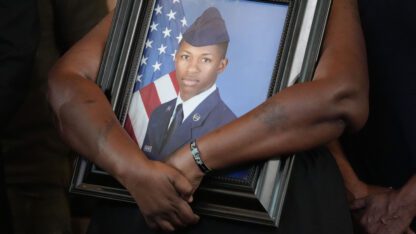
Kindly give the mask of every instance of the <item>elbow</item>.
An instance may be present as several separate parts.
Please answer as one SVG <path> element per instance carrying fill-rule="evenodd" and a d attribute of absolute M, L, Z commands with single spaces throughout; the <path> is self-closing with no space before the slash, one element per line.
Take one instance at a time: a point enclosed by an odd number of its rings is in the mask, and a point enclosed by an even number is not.
<path fill-rule="evenodd" d="M 57 115 L 60 108 L 66 103 L 70 101 L 75 95 L 77 91 L 76 88 L 79 82 L 77 78 L 83 78 L 84 76 L 74 68 L 61 59 L 50 69 L 48 73 L 47 88 L 46 97 L 49 104 Z"/>
<path fill-rule="evenodd" d="M 57 69 L 56 64 L 48 73 L 47 81 L 46 94 L 46 99 L 48 103 L 50 111 L 53 117 L 55 127 L 61 135 L 62 137 L 63 131 L 63 130 L 59 113 L 59 111 L 64 102 L 63 101 L 64 97 L 63 96 L 63 91 L 62 87 L 64 86 L 63 82 L 61 78 L 60 69 Z"/>
<path fill-rule="evenodd" d="M 345 130 L 349 132 L 355 132 L 361 129 L 365 124 L 368 118 L 369 112 L 369 108 L 368 85 L 367 76 L 359 78 L 360 82 L 343 82 L 335 92 L 333 96 L 333 105 L 335 105 L 339 115 L 342 119 L 345 124 L 346 128 Z M 357 81 L 357 79 L 349 79 L 353 80 Z"/>
<path fill-rule="evenodd" d="M 355 98 L 348 101 L 349 103 L 345 105 L 345 109 L 344 120 L 346 124 L 346 130 L 349 132 L 354 132 L 358 131 L 362 128 L 363 128 L 365 124 L 367 121 L 369 113 L 368 108 L 369 110 L 368 97 L 356 97 Z"/>
<path fill-rule="evenodd" d="M 74 97 L 76 92 L 73 87 L 77 84 L 73 81 L 76 74 L 69 69 L 64 66 L 58 61 L 52 68 L 48 73 L 47 86 L 46 94 L 46 98 L 50 107 L 57 118 L 59 119 L 61 110 L 63 106 L 69 102 Z"/>

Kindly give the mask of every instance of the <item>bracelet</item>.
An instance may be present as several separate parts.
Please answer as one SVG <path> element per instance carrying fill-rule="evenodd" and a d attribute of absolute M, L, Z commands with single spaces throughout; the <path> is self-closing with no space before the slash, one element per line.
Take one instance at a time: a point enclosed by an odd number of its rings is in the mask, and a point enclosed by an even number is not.
<path fill-rule="evenodd" d="M 197 146 L 196 141 L 197 140 L 193 140 L 190 144 L 190 150 L 193 157 L 196 163 L 199 168 L 205 175 L 207 173 L 212 170 L 208 168 L 203 161 L 200 156 L 200 152 Z"/>

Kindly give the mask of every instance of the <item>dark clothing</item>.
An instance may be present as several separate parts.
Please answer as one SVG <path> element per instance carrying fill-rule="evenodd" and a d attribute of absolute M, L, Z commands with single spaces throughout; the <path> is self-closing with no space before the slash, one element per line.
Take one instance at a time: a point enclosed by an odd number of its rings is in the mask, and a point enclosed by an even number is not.
<path fill-rule="evenodd" d="M 386 186 L 401 187 L 416 171 L 416 70 L 414 66 L 414 57 L 416 53 L 415 38 L 416 32 L 416 17 L 413 11 L 416 6 L 416 1 L 399 2 L 391 0 L 360 0 L 360 12 L 367 46 L 370 81 L 370 114 L 368 122 L 363 130 L 357 135 L 348 140 L 346 147 L 354 167 L 361 178 L 369 183 Z"/>
<path fill-rule="evenodd" d="M 151 115 L 143 145 L 143 150 L 149 158 L 156 160 L 162 160 L 171 154 L 185 144 L 189 143 L 193 140 L 201 137 L 209 132 L 230 122 L 236 118 L 236 116 L 222 100 L 219 93 L 218 89 L 217 89 L 203 100 L 173 133 L 169 141 L 162 145 L 162 140 L 166 134 L 172 114 L 174 111 L 176 103 L 176 98 L 161 105 L 154 110 Z"/>
<path fill-rule="evenodd" d="M 38 24 L 36 0 L 8 0 L 0 2 L 0 93 L 0 136 L 3 135 L 4 128 L 7 126 L 10 120 L 19 107 L 26 94 L 33 67 L 33 62 L 38 42 Z"/>
<path fill-rule="evenodd" d="M 9 205 L 8 206 L 5 190 L 3 164 L 3 149 L 1 145 L 5 128 L 19 107 L 26 94 L 30 76 L 32 70 L 36 47 L 38 42 L 38 26 L 36 0 L 10 0 L 10 1 L 0 1 L 0 233 L 12 233 Z"/>
<path fill-rule="evenodd" d="M 107 14 L 106 0 L 37 0 L 39 5 L 40 33 L 40 39 L 35 59 L 35 69 L 27 76 L 32 77 L 30 89 L 26 98 L 16 114 L 5 130 L 5 143 L 7 147 L 4 151 L 7 179 L 7 183 L 13 186 L 26 186 L 35 187 L 44 184 L 66 188 L 71 176 L 71 165 L 69 161 L 70 150 L 61 140 L 54 125 L 50 109 L 46 97 L 47 74 L 51 67 L 64 52 L 84 35 Z"/>
<path fill-rule="evenodd" d="M 341 234 L 352 233 L 351 223 L 342 180 L 334 159 L 326 150 L 321 149 L 316 151 L 300 154 L 296 158 L 285 201 L 279 227 L 278 229 L 270 227 L 202 216 L 200 222 L 196 225 L 186 229 L 176 232 L 183 234 L 227 234 L 231 233 L 246 234 L 260 234 L 264 233 L 285 234 Z M 116 203 L 103 205 L 94 214 L 89 229 L 89 234 L 114 234 L 118 233 L 129 234 L 143 234 L 158 233 L 148 230 L 146 225 L 138 210 L 134 205 Z"/>
<path fill-rule="evenodd" d="M 411 176 L 415 174 L 416 169 L 416 70 L 414 65 L 416 50 L 415 42 L 416 38 L 416 16 L 414 12 L 416 8 L 416 1 L 372 0 L 359 0 L 361 19 L 367 46 L 370 82 L 370 115 L 367 124 L 357 135 L 344 137 L 343 142 L 346 152 L 353 167 L 361 179 L 366 183 L 398 188 L 404 185 Z"/>
<path fill-rule="evenodd" d="M 6 233 L 12 233 L 12 225 L 11 214 L 9 205 L 7 197 L 6 189 L 4 181 L 3 158 L 2 160 L 2 158 L 1 151 L 0 152 L 0 231 Z"/>
<path fill-rule="evenodd" d="M 14 225 L 15 233 L 71 233 L 71 216 L 68 195 L 68 185 L 71 174 L 71 165 L 68 148 L 62 143 L 54 126 L 46 99 L 46 92 L 47 72 L 60 56 L 96 24 L 107 12 L 105 0 L 6 0 L 8 9 L 1 8 L 0 19 L 0 37 L 4 35 L 11 39 L 8 45 L 18 51 L 18 55 L 25 58 L 20 59 L 16 56 L 4 64 L 2 46 L 0 50 L 0 79 L 3 83 L 3 74 L 17 70 L 18 74 L 9 82 L 7 87 L 0 86 L 0 92 L 1 112 L 9 104 L 16 110 L 5 127 L 2 138 L 4 163 L 8 196 L 14 222 L 7 222 Z M 22 30 L 22 23 L 12 23 L 2 19 L 8 14 L 13 16 L 15 20 L 26 22 L 39 11 L 39 29 L 28 23 L 26 30 Z M 32 61 L 34 58 L 34 70 L 12 65 L 18 61 Z M 18 97 L 3 97 L 8 93 L 18 95 L 24 98 L 22 105 L 13 104 Z M 26 12 L 21 12 L 20 16 L 15 16 L 11 4 L 15 8 L 21 5 L 26 7 Z M 26 96 L 22 96 L 25 85 L 30 86 Z M 2 64 L 8 65 L 4 73 Z M 6 33 L 6 28 L 16 34 Z M 34 51 L 34 45 L 37 45 L 36 57 Z M 33 34 L 38 32 L 40 40 Z M 31 51 L 32 55 L 22 55 Z M 4 0 L 0 0 L 2 8 Z M 5 123 L 2 117 L 1 124 Z M 0 218 L 0 223 L 5 219 Z"/>

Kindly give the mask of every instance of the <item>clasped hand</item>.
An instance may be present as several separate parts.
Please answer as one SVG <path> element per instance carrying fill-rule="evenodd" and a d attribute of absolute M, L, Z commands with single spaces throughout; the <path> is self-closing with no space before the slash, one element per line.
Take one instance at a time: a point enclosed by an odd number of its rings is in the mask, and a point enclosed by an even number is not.
<path fill-rule="evenodd" d="M 145 165 L 141 165 L 140 169 L 132 167 L 128 168 L 122 181 L 137 203 L 144 218 L 149 227 L 153 229 L 157 229 L 165 231 L 173 231 L 178 228 L 187 226 L 198 222 L 199 218 L 192 210 L 189 203 L 192 202 L 192 196 L 194 188 L 184 175 L 174 168 L 162 162 L 148 160 Z"/>

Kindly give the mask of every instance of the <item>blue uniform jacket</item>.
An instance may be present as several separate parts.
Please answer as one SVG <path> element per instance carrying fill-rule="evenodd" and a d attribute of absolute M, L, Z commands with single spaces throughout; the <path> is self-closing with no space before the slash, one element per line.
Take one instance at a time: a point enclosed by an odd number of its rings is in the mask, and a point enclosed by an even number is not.
<path fill-rule="evenodd" d="M 154 110 L 151 115 L 148 126 L 142 149 L 149 158 L 156 160 L 162 160 L 182 146 L 194 140 L 219 127 L 228 123 L 236 118 L 236 116 L 222 100 L 217 89 L 198 105 L 196 109 L 190 114 L 173 134 L 170 140 L 163 145 L 162 142 L 167 130 L 170 119 L 175 108 L 176 98 L 161 105 Z"/>

